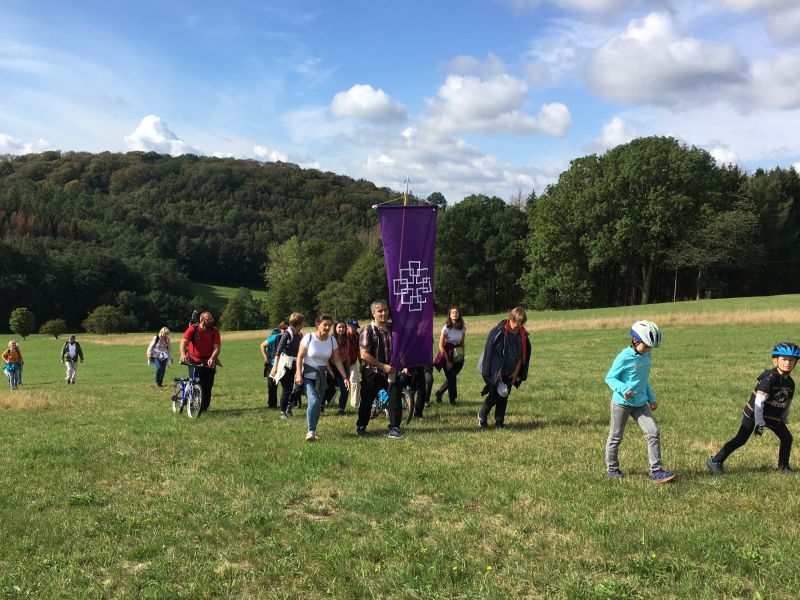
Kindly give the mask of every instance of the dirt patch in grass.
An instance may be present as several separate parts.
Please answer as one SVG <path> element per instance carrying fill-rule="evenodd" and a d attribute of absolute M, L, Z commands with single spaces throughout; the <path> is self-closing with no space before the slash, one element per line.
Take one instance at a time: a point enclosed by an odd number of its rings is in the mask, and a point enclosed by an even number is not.
<path fill-rule="evenodd" d="M 326 520 L 332 518 L 338 511 L 336 504 L 336 500 L 341 493 L 339 489 L 325 484 L 319 484 L 301 497 L 284 506 L 284 510 L 288 516 L 299 517 L 303 517 L 312 520 Z"/>
<path fill-rule="evenodd" d="M 0 410 L 17 411 L 26 411 L 39 410 L 49 408 L 65 408 L 70 407 L 74 404 L 72 398 L 66 397 L 59 397 L 53 396 L 39 392 L 28 392 L 24 390 L 10 391 L 9 389 L 8 393 L 0 393 Z"/>

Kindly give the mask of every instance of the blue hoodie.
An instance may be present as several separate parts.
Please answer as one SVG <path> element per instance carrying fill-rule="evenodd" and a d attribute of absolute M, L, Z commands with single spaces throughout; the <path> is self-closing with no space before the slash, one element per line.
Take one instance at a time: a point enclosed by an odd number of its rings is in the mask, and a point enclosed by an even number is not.
<path fill-rule="evenodd" d="M 636 407 L 644 406 L 647 402 L 656 403 L 656 398 L 648 382 L 651 365 L 651 357 L 649 352 L 642 354 L 637 354 L 631 346 L 621 351 L 615 359 L 604 380 L 612 391 L 612 400 L 617 404 Z M 624 394 L 629 390 L 633 390 L 633 396 L 629 399 L 625 399 Z"/>

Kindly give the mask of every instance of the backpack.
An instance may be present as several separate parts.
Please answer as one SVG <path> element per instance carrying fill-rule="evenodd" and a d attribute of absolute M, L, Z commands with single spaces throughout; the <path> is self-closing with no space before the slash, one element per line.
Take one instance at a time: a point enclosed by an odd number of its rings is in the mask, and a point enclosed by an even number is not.
<path fill-rule="evenodd" d="M 269 362 L 273 361 L 275 357 L 275 353 L 278 340 L 282 337 L 279 335 L 280 330 L 276 328 L 272 332 L 268 340 L 265 350 Z"/>

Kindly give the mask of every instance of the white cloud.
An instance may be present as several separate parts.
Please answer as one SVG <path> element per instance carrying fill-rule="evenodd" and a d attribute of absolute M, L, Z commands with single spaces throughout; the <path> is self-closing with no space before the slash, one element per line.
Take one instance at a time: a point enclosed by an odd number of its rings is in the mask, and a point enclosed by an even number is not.
<path fill-rule="evenodd" d="M 737 153 L 728 147 L 720 146 L 709 148 L 708 150 L 711 155 L 719 165 L 737 165 L 739 162 L 739 157 Z"/>
<path fill-rule="evenodd" d="M 610 149 L 619 145 L 627 143 L 637 137 L 637 134 L 629 128 L 625 120 L 619 116 L 615 116 L 611 121 L 604 123 L 601 135 L 596 144 L 602 149 Z"/>
<path fill-rule="evenodd" d="M 170 130 L 167 124 L 155 115 L 146 115 L 140 122 L 134 132 L 123 138 L 129 150 L 142 151 L 152 151 L 169 154 L 175 156 L 186 154 L 203 154 L 200 150 L 187 143 Z"/>
<path fill-rule="evenodd" d="M 796 162 L 792 164 L 792 167 L 796 172 L 800 174 L 800 162 Z"/>
<path fill-rule="evenodd" d="M 741 84 L 748 64 L 732 45 L 708 43 L 692 37 L 682 36 L 676 31 L 672 18 L 668 13 L 651 13 L 644 18 L 632 21 L 625 32 L 613 37 L 600 47 L 595 54 L 590 77 L 590 84 L 601 95 L 615 100 L 664 104 L 697 103 L 719 94 L 721 89 Z"/>
<path fill-rule="evenodd" d="M 273 149 L 271 150 L 263 145 L 256 145 L 253 149 L 253 153 L 255 157 L 261 160 L 275 162 L 279 161 L 284 162 L 288 162 L 288 156 L 285 154 Z"/>
<path fill-rule="evenodd" d="M 552 135 L 562 135 L 571 125 L 570 113 L 566 106 L 560 103 L 544 104 L 535 118 L 522 110 L 528 95 L 528 84 L 523 80 L 504 74 L 486 80 L 473 76 L 450 75 L 438 91 L 438 99 L 428 102 L 428 113 L 425 118 L 425 126 L 444 134 L 462 131 L 528 134 L 533 133 L 546 133 Z"/>
<path fill-rule="evenodd" d="M 449 66 L 449 72 L 459 75 L 473 75 L 484 78 L 489 78 L 501 75 L 507 73 L 507 67 L 504 61 L 494 54 L 490 53 L 484 62 L 470 55 L 460 55 L 450 61 Z"/>
<path fill-rule="evenodd" d="M 34 142 L 23 142 L 7 134 L 0 133 L 0 154 L 25 154 L 45 151 L 54 148 L 48 141 L 41 139 Z"/>
<path fill-rule="evenodd" d="M 763 15 L 766 20 L 769 30 L 773 37 L 780 42 L 797 44 L 800 36 L 800 4 L 795 0 L 725 0 L 725 4 L 731 9 L 741 12 L 757 12 Z"/>
<path fill-rule="evenodd" d="M 605 14 L 630 6 L 630 0 L 549 0 L 549 3 L 564 9 L 575 10 L 588 13 Z M 538 8 L 540 5 L 545 4 L 545 0 L 498 0 L 500 3 L 508 5 L 518 11 L 529 11 Z"/>
<path fill-rule="evenodd" d="M 750 81 L 746 94 L 756 105 L 786 109 L 800 107 L 800 56 L 786 54 L 782 54 L 771 60 L 763 60 L 755 61 L 750 70 Z"/>
<path fill-rule="evenodd" d="M 337 93 L 332 100 L 330 107 L 331 112 L 334 116 L 342 118 L 354 118 L 380 122 L 387 121 L 396 121 L 406 119 L 406 108 L 398 102 L 393 101 L 382 89 L 375 89 L 369 84 L 356 84 L 346 91 Z"/>

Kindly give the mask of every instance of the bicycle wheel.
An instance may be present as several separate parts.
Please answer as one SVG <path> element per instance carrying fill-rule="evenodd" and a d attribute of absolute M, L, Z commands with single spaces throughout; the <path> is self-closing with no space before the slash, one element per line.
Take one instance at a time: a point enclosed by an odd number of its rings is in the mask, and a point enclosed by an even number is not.
<path fill-rule="evenodd" d="M 187 415 L 192 419 L 199 417 L 202 404 L 202 388 L 197 384 L 193 384 L 187 398 Z"/>
<path fill-rule="evenodd" d="M 402 392 L 402 404 L 403 410 L 408 412 L 405 420 L 406 424 L 410 423 L 414 416 L 415 406 L 415 395 L 410 393 L 407 387 Z"/>
<path fill-rule="evenodd" d="M 171 396 L 173 414 L 180 412 L 183 406 L 183 386 L 180 381 L 176 381 L 173 386 Z"/>

